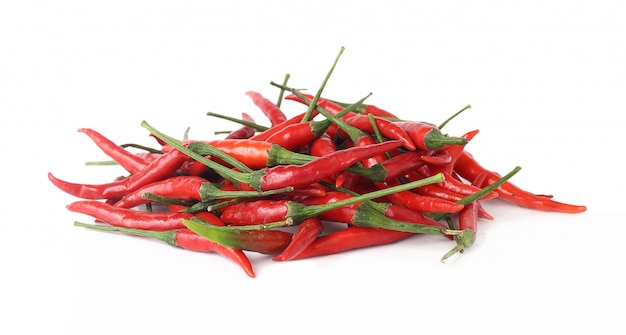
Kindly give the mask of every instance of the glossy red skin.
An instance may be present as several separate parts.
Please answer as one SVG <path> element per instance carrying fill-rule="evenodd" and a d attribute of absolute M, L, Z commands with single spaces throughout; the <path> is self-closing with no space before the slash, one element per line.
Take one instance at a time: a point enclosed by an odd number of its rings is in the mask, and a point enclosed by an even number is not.
<path fill-rule="evenodd" d="M 74 196 L 85 199 L 117 199 L 122 197 L 128 193 L 138 189 L 150 183 L 172 176 L 176 171 L 188 158 L 185 154 L 177 150 L 173 150 L 161 156 L 152 162 L 142 170 L 124 179 L 105 184 L 80 184 L 72 183 L 56 178 L 50 172 L 48 175 L 50 181 L 60 189 Z"/>
<path fill-rule="evenodd" d="M 273 127 L 287 120 L 287 118 L 281 109 L 274 103 L 263 96 L 259 93 L 254 91 L 249 91 L 245 93 L 251 98 L 253 102 L 265 115 L 269 120 Z"/>
<path fill-rule="evenodd" d="M 292 240 L 288 246 L 279 254 L 273 257 L 273 260 L 278 261 L 286 261 L 294 258 L 312 243 L 313 243 L 322 231 L 323 227 L 322 221 L 316 217 L 303 220 L 298 226 L 296 231 L 292 237 Z"/>
<path fill-rule="evenodd" d="M 115 204 L 117 207 L 132 208 L 139 205 L 153 202 L 150 200 L 146 200 L 141 197 L 145 193 L 150 193 L 161 196 L 183 200 L 202 200 L 199 191 L 203 184 L 209 181 L 205 179 L 197 176 L 174 176 L 176 177 L 169 178 L 149 184 L 139 189 L 129 193 L 117 202 Z"/>
<path fill-rule="evenodd" d="M 222 221 L 229 225 L 252 225 L 276 222 L 286 220 L 289 211 L 288 202 L 287 200 L 271 200 L 261 199 L 259 200 L 245 201 L 229 205 L 222 209 L 220 217 Z"/>
<path fill-rule="evenodd" d="M 130 173 L 136 173 L 142 170 L 149 165 L 150 161 L 128 151 L 113 142 L 95 130 L 88 128 L 81 128 L 77 131 L 84 133 L 91 138 L 94 142 L 104 153 L 110 157 L 122 167 Z"/>
<path fill-rule="evenodd" d="M 183 221 L 191 219 L 194 214 L 182 212 L 147 212 L 118 207 L 95 200 L 80 200 L 67 205 L 67 209 L 71 211 L 80 213 L 94 217 L 96 220 L 108 223 L 113 226 L 156 231 L 164 231 L 185 228 Z"/>
<path fill-rule="evenodd" d="M 568 213 L 580 213 L 586 211 L 586 206 L 582 206 L 564 203 L 555 201 L 548 197 L 531 193 L 518 187 L 510 182 L 507 181 L 501 185 L 496 190 L 499 199 L 530 209 Z M 482 176 L 483 180 L 482 185 L 476 186 L 484 187 L 494 182 L 500 178 L 500 175 L 481 166 L 467 151 L 463 151 L 456 162 L 455 167 L 455 171 L 462 177 L 468 180 L 472 181 Z"/>

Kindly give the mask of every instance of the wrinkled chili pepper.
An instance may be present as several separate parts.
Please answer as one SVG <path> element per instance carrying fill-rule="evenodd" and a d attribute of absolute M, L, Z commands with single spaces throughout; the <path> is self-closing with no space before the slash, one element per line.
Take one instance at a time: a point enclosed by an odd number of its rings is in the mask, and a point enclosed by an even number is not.
<path fill-rule="evenodd" d="M 189 159 L 186 155 L 177 150 L 172 150 L 156 159 L 142 170 L 124 179 L 104 184 L 80 184 L 72 183 L 56 178 L 50 172 L 48 175 L 50 181 L 60 189 L 74 196 L 85 199 L 114 199 L 123 197 L 124 195 L 152 182 L 171 176 L 180 166 L 185 161 Z"/>
<path fill-rule="evenodd" d="M 380 132 L 383 136 L 388 138 L 402 141 L 405 149 L 412 151 L 417 149 L 412 139 L 400 125 L 394 122 L 378 117 L 374 117 L 374 119 Z M 345 119 L 346 123 L 354 127 L 370 134 L 374 134 L 374 128 L 367 115 L 357 115 Z"/>
<path fill-rule="evenodd" d="M 162 231 L 154 231 L 138 229 L 99 225 L 88 224 L 75 222 L 75 226 L 105 231 L 113 231 L 160 240 L 172 246 L 192 251 L 201 252 L 216 252 L 230 259 L 240 266 L 250 278 L 254 278 L 255 274 L 251 263 L 249 259 L 243 251 L 238 249 L 230 248 L 206 239 L 186 228 Z"/>

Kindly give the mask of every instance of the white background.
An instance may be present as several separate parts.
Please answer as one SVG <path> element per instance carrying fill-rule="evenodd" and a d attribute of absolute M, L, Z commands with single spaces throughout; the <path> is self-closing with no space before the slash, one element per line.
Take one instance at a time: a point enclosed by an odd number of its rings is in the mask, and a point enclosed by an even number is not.
<path fill-rule="evenodd" d="M 624 300 L 624 260 L 623 183 L 626 74 L 626 3 L 618 1 L 446 1 L 435 2 L 385 1 L 26 1 L 4 2 L 0 7 L 0 135 L 3 214 L 0 223 L 0 332 L 14 334 L 320 334 L 389 334 L 412 333 L 445 334 L 615 334 L 623 332 L 621 307 Z M 78 128 L 91 127 L 118 143 L 154 144 L 140 124 L 143 119 L 167 134 L 180 137 L 188 126 L 191 138 L 214 138 L 213 131 L 233 129 L 236 125 L 206 116 L 208 111 L 237 116 L 247 111 L 260 123 L 268 123 L 243 92 L 253 89 L 273 99 L 279 94 L 268 82 L 281 80 L 289 72 L 292 86 L 316 91 L 342 45 L 346 48 L 324 92 L 327 97 L 353 102 L 372 91 L 370 102 L 406 118 L 439 123 L 469 103 L 473 107 L 445 127 L 452 136 L 477 128 L 481 132 L 466 148 L 487 167 L 505 174 L 518 164 L 523 168 L 512 181 L 533 192 L 553 194 L 556 200 L 588 206 L 588 211 L 577 215 L 536 212 L 493 201 L 484 204 L 496 220 L 480 222 L 477 243 L 464 254 L 441 264 L 438 259 L 453 245 L 442 238 L 418 236 L 396 244 L 307 260 L 277 263 L 264 256 L 250 254 L 258 278 L 249 279 L 237 265 L 218 255 L 186 252 L 155 241 L 76 228 L 72 221 L 89 219 L 64 209 L 74 198 L 53 187 L 46 177 L 48 171 L 65 180 L 89 183 L 107 182 L 124 172 L 118 167 L 89 167 L 84 162 L 107 159 Z M 288 115 L 302 111 L 301 105 L 284 103 Z"/>

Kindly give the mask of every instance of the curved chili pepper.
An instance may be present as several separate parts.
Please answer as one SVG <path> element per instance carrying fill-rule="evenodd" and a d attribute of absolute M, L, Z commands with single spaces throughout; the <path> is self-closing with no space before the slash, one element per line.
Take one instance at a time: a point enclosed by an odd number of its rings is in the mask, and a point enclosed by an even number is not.
<path fill-rule="evenodd" d="M 293 260 L 335 254 L 355 249 L 388 244 L 405 239 L 413 235 L 410 233 L 379 228 L 367 228 L 350 226 L 342 230 L 336 231 L 318 238 L 302 251 L 292 258 Z"/>
<path fill-rule="evenodd" d="M 118 207 L 100 201 L 92 200 L 75 201 L 66 206 L 68 210 L 91 216 L 100 221 L 105 222 L 113 226 L 120 227 L 150 230 L 155 231 L 161 231 L 184 228 L 183 220 L 187 220 L 192 218 L 194 214 L 182 212 L 147 212 Z"/>
<path fill-rule="evenodd" d="M 273 229 L 252 230 L 230 229 L 226 227 L 213 226 L 198 219 L 184 220 L 184 224 L 191 230 L 205 238 L 228 247 L 256 252 L 264 254 L 277 254 L 284 250 L 291 242 L 293 234 L 281 230 Z"/>
<path fill-rule="evenodd" d="M 312 156 L 316 156 L 318 157 L 325 156 L 336 151 L 337 151 L 337 147 L 329 134 L 325 132 L 317 138 L 312 141 L 309 148 L 309 151 Z"/>
<path fill-rule="evenodd" d="M 292 237 L 292 240 L 288 246 L 279 254 L 271 258 L 275 261 L 285 261 L 293 259 L 295 257 L 311 244 L 319 235 L 323 229 L 322 221 L 318 218 L 314 217 L 305 220 L 298 225 L 297 229 Z"/>
<path fill-rule="evenodd" d="M 75 222 L 75 226 L 105 231 L 114 231 L 132 235 L 145 237 L 160 240 L 172 246 L 192 251 L 201 252 L 216 252 L 232 260 L 242 268 L 248 276 L 254 278 L 255 274 L 253 268 L 249 259 L 242 250 L 226 247 L 200 236 L 187 228 L 163 231 L 153 231 L 129 228 L 88 224 Z"/>
<path fill-rule="evenodd" d="M 356 109 L 356 112 L 362 114 L 366 115 L 371 114 L 374 116 L 386 118 L 391 119 L 400 119 L 396 115 L 388 111 L 373 105 L 365 104 Z M 344 106 L 347 104 L 340 102 L 333 100 L 327 100 L 340 106 Z"/>
<path fill-rule="evenodd" d="M 291 124 L 300 123 L 303 119 L 307 112 L 304 112 L 284 121 L 283 122 L 272 127 L 264 131 L 258 133 L 249 138 L 252 140 L 263 141 L 267 140 L 267 138 L 275 133 L 280 131 Z M 318 113 L 317 111 L 313 111 L 313 113 L 311 117 L 315 117 Z"/>
<path fill-rule="evenodd" d="M 244 125 L 238 129 L 232 132 L 226 136 L 226 139 L 247 139 L 251 137 L 256 133 L 255 129 L 249 126 Z M 249 122 L 254 122 L 254 120 L 251 116 L 246 113 L 242 113 L 242 119 Z"/>
<path fill-rule="evenodd" d="M 152 182 L 171 176 L 180 166 L 185 161 L 189 159 L 186 155 L 177 150 L 174 150 L 162 155 L 142 170 L 124 179 L 104 184 L 80 184 L 72 183 L 56 178 L 50 172 L 48 175 L 50 181 L 60 189 L 74 196 L 85 199 L 112 199 L 124 197 L 124 195 Z"/>
<path fill-rule="evenodd" d="M 378 163 L 382 168 L 385 172 L 385 176 L 384 180 L 389 181 L 399 177 L 410 171 L 414 170 L 418 168 L 424 164 L 421 153 L 418 151 L 412 151 L 408 152 L 405 152 L 384 160 Z"/>
<path fill-rule="evenodd" d="M 441 172 L 444 176 L 444 181 L 438 184 L 439 186 L 462 196 L 469 195 L 479 191 L 480 187 L 465 183 L 459 180 L 452 175 L 447 172 L 444 168 L 437 166 L 424 165 L 415 170 L 415 171 L 419 173 L 424 177 L 431 176 Z M 492 192 L 484 197 L 483 200 L 486 200 L 495 198 L 499 195 L 495 192 Z"/>
<path fill-rule="evenodd" d="M 329 192 L 325 197 L 309 198 L 300 199 L 296 201 L 288 200 L 263 200 L 245 201 L 230 205 L 222 209 L 221 218 L 225 223 L 233 225 L 255 225 L 283 221 L 290 219 L 296 224 L 308 218 L 315 217 L 325 218 L 324 214 L 334 210 L 342 211 L 349 210 L 351 205 L 378 198 L 394 193 L 410 189 L 430 183 L 441 181 L 441 176 L 436 176 L 409 183 L 375 191 L 357 196 L 349 196 L 339 195 L 335 192 Z M 419 218 L 425 221 L 425 224 L 429 223 L 439 226 L 438 222 L 432 222 L 431 218 Z M 305 203 L 316 203 L 316 205 L 308 205 Z M 416 217 L 420 216 L 417 212 Z"/>
<path fill-rule="evenodd" d="M 387 198 L 394 204 L 403 206 L 418 212 L 441 212 L 456 213 L 463 209 L 464 206 L 449 200 L 434 196 L 423 195 L 421 194 L 409 191 L 403 191 L 387 195 Z M 376 184 L 380 187 L 385 188 L 391 186 L 397 185 L 400 183 L 396 181 L 392 181 L 382 184 Z"/>
<path fill-rule="evenodd" d="M 275 126 L 287 120 L 287 117 L 279 107 L 271 101 L 266 98 L 259 93 L 254 91 L 249 91 L 244 94 L 249 96 L 252 100 L 255 105 L 262 111 L 269 120 L 272 126 Z"/>
<path fill-rule="evenodd" d="M 317 102 L 317 105 L 325 109 L 331 113 L 336 114 L 344 110 L 348 105 L 343 106 L 320 97 Z M 313 100 L 314 96 L 309 94 L 301 94 L 309 101 L 306 101 L 300 97 L 294 94 L 290 94 L 286 96 L 285 95 L 285 99 L 295 101 L 303 104 L 309 106 L 310 102 Z M 342 116 L 342 118 L 346 118 L 359 115 L 351 111 Z M 353 108 L 357 109 L 358 105 Z"/>
<path fill-rule="evenodd" d="M 568 213 L 580 213 L 586 211 L 586 206 L 582 206 L 569 204 L 555 201 L 548 197 L 533 194 L 533 193 L 526 191 L 507 181 L 497 188 L 498 198 L 525 208 L 546 211 L 552 211 Z M 481 174 L 485 174 L 484 184 L 489 184 L 498 179 L 499 175 L 495 172 L 488 170 L 479 164 L 467 151 L 463 151 L 459 157 L 454 167 L 460 176 L 471 181 L 475 179 Z"/>
<path fill-rule="evenodd" d="M 150 193 L 161 196 L 174 198 L 182 200 L 194 200 L 201 201 L 203 200 L 199 191 L 204 184 L 208 182 L 205 178 L 194 176 L 177 176 L 148 184 L 134 191 L 127 194 L 113 205 L 117 207 L 131 208 L 151 202 L 145 199 L 141 196 L 145 193 Z"/>
<path fill-rule="evenodd" d="M 413 142 L 412 138 L 407 133 L 399 124 L 379 117 L 373 117 L 381 134 L 381 135 L 388 138 L 402 141 L 404 148 L 410 151 L 416 150 L 416 146 Z M 346 123 L 354 127 L 370 134 L 374 134 L 374 128 L 371 121 L 367 115 L 357 115 L 345 119 Z"/>
<path fill-rule="evenodd" d="M 445 135 L 433 125 L 425 122 L 409 121 L 403 121 L 401 122 L 396 122 L 411 138 L 415 146 L 423 150 L 433 150 L 441 148 L 445 145 L 463 145 L 467 143 L 466 139 L 459 137 L 450 137 Z"/>
<path fill-rule="evenodd" d="M 117 207 L 131 208 L 143 204 L 151 202 L 151 200 L 144 199 L 144 194 L 149 193 L 162 197 L 170 198 L 174 198 L 178 200 L 195 200 L 203 202 L 220 199 L 248 198 L 253 197 L 260 197 L 293 191 L 291 187 L 263 192 L 261 191 L 242 191 L 238 189 L 233 185 L 222 187 L 214 184 L 201 177 L 189 176 L 178 176 L 152 183 L 130 193 L 125 196 L 114 205 Z M 311 193 L 318 195 L 320 193 L 320 189 L 306 189 L 306 194 Z"/>
<path fill-rule="evenodd" d="M 148 166 L 149 162 L 140 156 L 132 153 L 126 150 L 122 147 L 116 144 L 93 129 L 87 128 L 81 128 L 77 131 L 83 133 L 90 137 L 94 142 L 106 155 L 110 157 L 124 169 L 131 173 L 139 172 Z"/>

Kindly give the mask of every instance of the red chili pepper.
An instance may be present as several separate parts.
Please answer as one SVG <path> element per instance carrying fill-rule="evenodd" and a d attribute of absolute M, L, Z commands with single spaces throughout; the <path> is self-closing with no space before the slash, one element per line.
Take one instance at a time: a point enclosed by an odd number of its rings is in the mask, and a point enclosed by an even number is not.
<path fill-rule="evenodd" d="M 495 190 L 499 194 L 498 198 L 522 207 L 538 210 L 547 211 L 552 211 L 568 213 L 580 213 L 586 211 L 586 206 L 582 206 L 569 204 L 555 201 L 550 198 L 528 192 L 507 181 Z M 485 168 L 478 163 L 467 151 L 463 151 L 459 157 L 455 165 L 455 169 L 461 177 L 471 181 L 475 179 L 483 173 L 485 176 L 484 184 L 489 184 L 501 177 L 498 174 Z"/>
<path fill-rule="evenodd" d="M 478 192 L 481 188 L 476 186 L 462 182 L 453 175 L 448 173 L 444 168 L 437 166 L 424 165 L 415 170 L 419 173 L 424 177 L 428 177 L 436 174 L 441 173 L 444 175 L 444 182 L 437 184 L 439 186 L 462 196 L 469 195 Z M 492 192 L 481 199 L 485 200 L 492 199 L 497 197 L 499 195 L 495 192 Z"/>
<path fill-rule="evenodd" d="M 403 191 L 387 195 L 387 198 L 394 204 L 403 206 L 418 212 L 442 212 L 455 213 L 460 211 L 464 206 L 456 203 L 450 200 L 444 199 L 439 197 L 424 195 L 409 191 Z M 391 181 L 384 184 L 377 184 L 382 188 L 398 185 L 400 183 L 396 181 Z"/>
<path fill-rule="evenodd" d="M 373 105 L 365 104 L 356 109 L 356 112 L 366 115 L 371 114 L 374 116 L 386 118 L 391 119 L 399 119 L 395 114 Z M 340 106 L 345 106 L 345 103 L 332 100 L 327 100 Z"/>
<path fill-rule="evenodd" d="M 130 173 L 136 173 L 148 166 L 149 162 L 140 156 L 132 153 L 126 150 L 122 147 L 116 144 L 93 129 L 85 128 L 81 128 L 77 131 L 84 133 L 91 138 L 94 142 L 102 151 Z"/>
<path fill-rule="evenodd" d="M 293 258 L 294 260 L 320 256 L 336 254 L 355 249 L 388 244 L 405 239 L 412 235 L 411 233 L 377 228 L 366 228 L 350 226 L 345 229 L 330 233 L 317 239 Z"/>
<path fill-rule="evenodd" d="M 467 143 L 466 139 L 459 137 L 450 137 L 441 133 L 441 131 L 431 124 L 423 122 L 412 121 L 404 121 L 400 122 L 396 122 L 411 138 L 415 146 L 423 150 L 433 150 L 441 148 L 446 145 L 463 145 Z"/>
<path fill-rule="evenodd" d="M 396 141 L 388 141 L 388 142 L 373 144 L 368 146 L 354 147 L 338 151 L 316 159 L 302 165 L 280 165 L 253 172 L 245 183 L 258 190 L 269 190 L 292 186 L 295 188 L 311 184 L 344 170 L 355 163 L 363 160 L 369 157 L 392 150 L 400 146 L 402 142 Z"/>
<path fill-rule="evenodd" d="M 403 175 L 408 172 L 416 169 L 423 165 L 422 156 L 419 151 L 412 151 L 408 152 L 402 153 L 387 159 L 386 159 L 379 163 L 385 172 L 385 176 L 384 180 L 389 181 L 397 178 Z"/>
<path fill-rule="evenodd" d="M 198 234 L 210 240 L 228 247 L 244 250 L 273 255 L 281 252 L 292 242 L 292 234 L 281 230 L 273 229 L 248 230 L 236 229 L 229 229 L 229 227 L 219 227 L 208 224 L 196 219 L 197 220 L 188 220 L 184 222 L 187 227 Z"/>
<path fill-rule="evenodd" d="M 325 156 L 334 152 L 338 150 L 330 135 L 325 132 L 317 138 L 312 141 L 310 145 L 309 151 L 312 156 L 316 156 L 318 157 Z"/>
<path fill-rule="evenodd" d="M 474 201 L 466 206 L 459 214 L 459 229 L 461 230 L 465 229 L 469 229 L 475 232 L 477 231 L 478 211 L 478 207 Z"/>
<path fill-rule="evenodd" d="M 373 117 L 382 136 L 388 138 L 402 141 L 405 149 L 412 151 L 417 149 L 412 139 L 402 127 L 397 123 L 378 117 Z M 354 127 L 370 134 L 374 134 L 374 128 L 371 121 L 367 115 L 357 115 L 345 119 L 345 122 Z"/>
<path fill-rule="evenodd" d="M 256 133 L 255 129 L 249 126 L 244 125 L 238 129 L 232 132 L 226 136 L 226 139 L 247 139 L 251 137 Z M 249 122 L 254 122 L 254 120 L 251 116 L 246 113 L 242 113 L 242 119 Z"/>
<path fill-rule="evenodd" d="M 151 202 L 150 200 L 146 200 L 141 196 L 145 193 L 150 193 L 161 196 L 174 198 L 182 200 L 203 200 L 199 191 L 204 184 L 209 182 L 205 178 L 194 176 L 177 176 L 148 184 L 134 191 L 127 194 L 115 204 L 116 207 L 131 208 Z"/>
<path fill-rule="evenodd" d="M 92 200 L 75 201 L 66 206 L 68 210 L 91 216 L 100 221 L 105 222 L 113 226 L 157 231 L 161 231 L 184 228 L 183 220 L 187 220 L 192 218 L 194 214 L 182 212 L 147 212 L 118 207 L 100 201 Z"/>
<path fill-rule="evenodd" d="M 245 93 L 251 98 L 253 102 L 265 115 L 269 120 L 273 127 L 287 120 L 287 118 L 283 112 L 276 104 L 264 97 L 260 93 L 253 91 L 249 91 Z"/>
<path fill-rule="evenodd" d="M 252 265 L 249 259 L 242 250 L 226 247 L 220 244 L 206 239 L 186 228 L 163 231 L 153 231 L 137 229 L 99 225 L 87 224 L 75 222 L 75 226 L 78 226 L 93 229 L 107 231 L 115 231 L 127 234 L 145 237 L 160 240 L 172 246 L 192 251 L 201 252 L 216 252 L 232 260 L 242 268 L 248 276 L 254 278 L 255 276 Z"/>
<path fill-rule="evenodd" d="M 441 180 L 441 176 L 435 176 L 411 183 L 404 184 L 356 196 L 344 198 L 339 200 L 331 200 L 333 196 L 338 197 L 344 196 L 333 192 L 329 193 L 324 197 L 319 197 L 315 198 L 309 197 L 303 199 L 298 202 L 290 200 L 263 200 L 245 201 L 230 205 L 222 209 L 221 218 L 224 222 L 233 225 L 255 225 L 283 221 L 290 219 L 297 223 L 309 218 L 314 217 L 325 218 L 324 214 L 334 210 L 350 210 L 349 206 L 355 204 L 385 196 L 392 193 L 410 189 L 426 184 L 436 182 Z M 436 222 L 429 218 L 418 218 L 425 221 L 419 223 L 441 226 Z M 307 203 L 316 203 L 319 205 L 307 205 Z M 420 216 L 417 212 L 416 217 Z"/>
<path fill-rule="evenodd" d="M 269 137 L 275 133 L 280 131 L 291 124 L 300 123 L 305 116 L 306 112 L 304 112 L 293 117 L 262 132 L 258 133 L 254 135 L 250 138 L 251 140 L 264 141 Z M 311 118 L 315 117 L 318 113 L 317 111 L 313 111 Z"/>
<path fill-rule="evenodd" d="M 305 220 L 298 225 L 296 232 L 295 232 L 289 245 L 279 254 L 271 258 L 275 261 L 285 261 L 293 259 L 295 257 L 311 244 L 323 230 L 323 226 L 322 221 L 318 218 L 314 217 Z"/>
<path fill-rule="evenodd" d="M 325 109 L 331 113 L 335 114 L 339 113 L 349 106 L 349 104 L 342 106 L 336 103 L 327 100 L 323 98 L 318 98 L 317 105 Z M 301 94 L 305 97 L 308 99 L 308 102 L 294 94 L 292 94 L 285 96 L 285 99 L 296 101 L 305 105 L 309 107 L 309 102 L 313 100 L 314 96 L 309 94 Z M 349 112 L 342 116 L 343 119 L 350 117 L 359 115 L 353 112 Z"/>
<path fill-rule="evenodd" d="M 142 170 L 124 179 L 105 184 L 77 184 L 64 181 L 55 177 L 51 173 L 47 174 L 51 182 L 60 189 L 74 196 L 85 199 L 115 199 L 123 197 L 124 195 L 152 182 L 166 178 L 172 175 L 188 157 L 178 150 L 172 150 L 152 162 Z"/>

